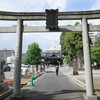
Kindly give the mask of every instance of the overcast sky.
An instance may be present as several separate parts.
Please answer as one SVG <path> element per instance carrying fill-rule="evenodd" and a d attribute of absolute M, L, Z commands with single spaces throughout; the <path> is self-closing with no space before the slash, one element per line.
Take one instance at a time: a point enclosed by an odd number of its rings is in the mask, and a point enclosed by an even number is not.
<path fill-rule="evenodd" d="M 100 9 L 100 0 L 0 0 L 0 11 L 5 11 L 22 12 L 44 12 L 46 8 L 47 9 L 59 9 L 59 11 L 79 11 L 92 10 L 96 10 Z M 44 51 L 50 48 L 50 46 L 54 45 L 57 47 L 55 48 L 60 48 L 59 41 L 60 43 L 59 38 L 61 34 L 60 32 L 58 33 L 25 33 L 23 36 L 23 52 L 25 53 L 27 49 L 28 45 L 34 42 L 37 42 L 42 50 Z M 15 50 L 16 42 L 16 34 L 14 33 L 0 33 L 0 50 L 6 48 L 10 50 Z M 16 25 L 16 22 L 4 21 L 0 21 L 0 26 L 9 26 Z M 45 27 L 45 22 L 35 22 L 31 21 L 33 22 L 24 22 L 24 26 L 25 24 L 30 25 L 44 25 Z M 72 24 L 72 25 L 76 22 L 74 21 L 65 21 L 61 22 L 60 20 L 59 25 L 63 25 Z M 89 21 L 89 23 L 98 24 L 100 21 L 98 20 L 94 21 Z"/>

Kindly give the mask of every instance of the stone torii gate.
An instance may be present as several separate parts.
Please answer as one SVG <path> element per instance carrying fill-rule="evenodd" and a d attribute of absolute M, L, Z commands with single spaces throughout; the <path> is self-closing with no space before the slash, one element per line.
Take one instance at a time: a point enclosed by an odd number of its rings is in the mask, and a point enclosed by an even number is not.
<path fill-rule="evenodd" d="M 82 25 L 76 26 L 58 26 L 60 27 L 56 30 L 52 31 L 48 29 L 47 30 L 45 26 L 25 26 L 23 25 L 23 21 L 33 21 L 46 20 L 46 13 L 44 12 L 36 12 L 32 13 L 24 12 L 6 12 L 0 11 L 0 20 L 4 20 L 17 21 L 17 26 L 7 27 L 0 27 L 0 33 L 17 33 L 17 35 L 16 39 L 17 39 L 16 43 L 15 60 L 14 77 L 14 82 L 13 97 L 12 99 L 16 98 L 15 97 L 19 99 L 17 100 L 22 100 L 21 91 L 20 93 L 21 87 L 20 89 L 21 73 L 21 65 L 22 47 L 22 43 L 23 33 L 28 32 L 63 32 L 74 31 L 74 32 L 78 31 L 82 31 L 83 38 L 83 42 L 84 58 L 85 73 L 86 85 L 86 96 L 87 100 L 97 100 L 97 96 L 94 95 L 93 78 L 91 66 L 90 48 L 89 39 L 89 33 L 87 32 L 100 31 L 100 25 L 88 25 L 87 19 L 100 19 L 100 10 L 97 10 L 93 11 L 88 11 L 70 12 L 58 12 L 58 20 L 80 20 L 82 21 Z"/>

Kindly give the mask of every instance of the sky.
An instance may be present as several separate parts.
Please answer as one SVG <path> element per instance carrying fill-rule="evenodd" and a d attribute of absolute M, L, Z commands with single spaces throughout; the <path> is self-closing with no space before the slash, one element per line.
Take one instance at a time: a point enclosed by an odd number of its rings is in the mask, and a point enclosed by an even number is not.
<path fill-rule="evenodd" d="M 100 0 L 0 0 L 0 11 L 4 11 L 21 12 L 45 12 L 45 9 L 59 9 L 59 12 L 76 11 L 83 11 L 92 10 L 96 10 L 100 9 Z M 46 32 L 44 33 L 24 33 L 23 36 L 23 48 L 22 52 L 25 53 L 27 51 L 28 45 L 34 42 L 38 43 L 40 47 L 43 51 L 50 49 L 51 46 L 55 46 L 58 49 L 60 49 L 60 39 L 61 32 L 56 32 L 52 33 L 50 32 L 46 33 Z M 15 50 L 16 46 L 16 33 L 0 33 L 0 50 L 6 49 L 11 50 Z M 33 22 L 35 21 L 27 22 L 25 20 L 24 25 L 42 26 L 44 25 L 45 27 L 45 21 Z M 16 25 L 16 21 L 4 21 L 0 20 L 0 26 L 11 26 Z M 76 21 L 59 21 L 58 25 L 62 25 L 73 24 L 71 25 L 75 24 Z M 89 23 L 95 24 L 99 24 L 100 22 L 100 20 L 96 20 L 92 21 L 90 19 Z"/>

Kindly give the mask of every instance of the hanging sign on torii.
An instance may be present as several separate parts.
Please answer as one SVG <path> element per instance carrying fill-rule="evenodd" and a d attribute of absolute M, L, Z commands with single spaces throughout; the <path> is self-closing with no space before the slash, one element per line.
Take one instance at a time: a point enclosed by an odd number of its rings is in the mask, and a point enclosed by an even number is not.
<path fill-rule="evenodd" d="M 57 30 L 58 28 L 58 9 L 53 10 L 55 9 L 47 10 L 49 9 L 47 9 L 45 10 L 46 14 L 46 28 L 52 30 Z"/>

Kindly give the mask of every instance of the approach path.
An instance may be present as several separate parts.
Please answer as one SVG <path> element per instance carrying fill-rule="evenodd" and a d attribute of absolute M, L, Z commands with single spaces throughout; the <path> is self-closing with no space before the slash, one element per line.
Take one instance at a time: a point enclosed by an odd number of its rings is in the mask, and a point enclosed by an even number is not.
<path fill-rule="evenodd" d="M 27 89 L 24 95 L 25 96 L 24 100 L 83 100 L 82 94 L 84 91 L 84 90 L 72 81 L 67 77 L 66 76 L 62 74 L 62 72 L 60 71 L 58 76 L 56 76 L 55 71 L 55 69 L 53 68 L 48 68 L 45 74 L 38 78 L 38 82 L 36 83 L 35 87 L 34 87 L 31 89 Z"/>

